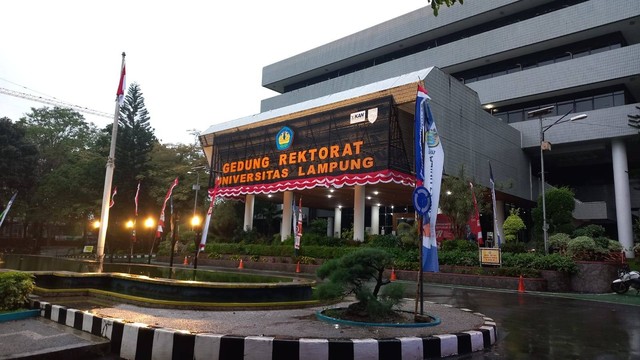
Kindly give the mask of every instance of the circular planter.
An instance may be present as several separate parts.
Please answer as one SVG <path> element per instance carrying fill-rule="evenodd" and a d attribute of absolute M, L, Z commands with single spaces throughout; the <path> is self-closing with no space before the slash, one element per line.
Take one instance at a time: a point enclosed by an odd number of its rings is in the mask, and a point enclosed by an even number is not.
<path fill-rule="evenodd" d="M 344 325 L 367 327 L 384 327 L 407 328 L 416 328 L 431 327 L 439 325 L 441 322 L 441 318 L 431 315 L 427 314 L 425 315 L 429 317 L 434 320 L 430 322 L 420 323 L 373 323 L 339 319 L 328 316 L 323 314 L 322 311 L 317 311 L 316 316 L 319 320 L 333 324 Z"/>

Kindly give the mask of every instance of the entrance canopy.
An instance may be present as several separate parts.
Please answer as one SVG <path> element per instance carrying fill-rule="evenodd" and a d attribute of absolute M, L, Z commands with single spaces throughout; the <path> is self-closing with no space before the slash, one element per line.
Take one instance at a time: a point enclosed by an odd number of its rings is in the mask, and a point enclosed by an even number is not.
<path fill-rule="evenodd" d="M 353 185 L 366 185 L 366 206 L 405 206 L 411 204 L 411 195 L 414 186 L 413 163 L 413 109 L 418 80 L 425 77 L 430 69 L 379 82 L 351 90 L 211 127 L 204 132 L 200 139 L 208 159 L 220 181 L 219 194 L 224 197 L 237 197 L 251 194 L 274 201 L 282 201 L 282 191 L 292 191 L 303 197 L 305 206 L 317 208 L 353 207 Z"/>

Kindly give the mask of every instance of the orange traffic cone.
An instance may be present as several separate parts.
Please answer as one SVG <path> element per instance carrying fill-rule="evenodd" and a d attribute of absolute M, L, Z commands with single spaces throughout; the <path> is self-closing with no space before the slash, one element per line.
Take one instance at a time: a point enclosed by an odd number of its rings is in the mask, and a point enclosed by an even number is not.
<path fill-rule="evenodd" d="M 243 261 L 241 258 L 239 264 L 238 269 L 244 269 Z"/>
<path fill-rule="evenodd" d="M 520 293 L 524 293 L 525 291 L 524 280 L 522 275 L 521 274 L 519 278 L 518 291 Z"/>
<path fill-rule="evenodd" d="M 184 258 L 183 265 L 188 265 L 189 261 L 188 263 L 188 259 L 186 255 Z"/>
<path fill-rule="evenodd" d="M 301 271 L 300 267 L 300 263 L 298 260 L 295 271 L 296 273 L 300 273 Z"/>
<path fill-rule="evenodd" d="M 390 277 L 390 281 L 396 281 L 397 279 L 397 278 L 394 268 L 392 268 L 392 271 Z"/>

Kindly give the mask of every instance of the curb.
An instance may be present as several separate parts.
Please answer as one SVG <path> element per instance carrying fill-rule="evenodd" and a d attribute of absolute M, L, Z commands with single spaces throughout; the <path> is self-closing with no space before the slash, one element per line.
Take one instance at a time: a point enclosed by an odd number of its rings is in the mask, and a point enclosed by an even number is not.
<path fill-rule="evenodd" d="M 26 310 L 18 311 L 7 313 L 0 314 L 0 323 L 3 322 L 18 320 L 27 319 L 27 318 L 36 317 L 40 316 L 40 312 L 36 309 L 31 309 L 33 310 Z"/>
<path fill-rule="evenodd" d="M 111 343 L 111 352 L 125 359 L 149 358 L 158 359 L 198 359 L 202 358 L 225 359 L 307 359 L 311 357 L 320 360 L 343 359 L 347 360 L 390 359 L 417 360 L 427 358 L 437 358 L 455 355 L 463 355 L 489 348 L 497 341 L 497 327 L 493 320 L 479 313 L 474 313 L 484 317 L 484 324 L 477 329 L 454 334 L 447 334 L 422 337 L 406 337 L 379 339 L 320 339 L 310 338 L 284 339 L 265 336 L 240 336 L 204 333 L 195 334 L 185 331 L 152 327 L 146 324 L 126 322 L 121 319 L 103 318 L 87 312 L 39 301 L 33 301 L 33 308 L 39 309 L 42 317 L 70 327 L 109 339 Z M 459 309 L 468 312 L 473 312 L 468 309 Z"/>

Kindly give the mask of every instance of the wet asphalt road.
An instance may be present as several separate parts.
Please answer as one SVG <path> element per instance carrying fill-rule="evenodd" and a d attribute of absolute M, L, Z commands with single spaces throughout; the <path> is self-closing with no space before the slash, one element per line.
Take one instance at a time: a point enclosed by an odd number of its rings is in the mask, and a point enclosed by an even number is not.
<path fill-rule="evenodd" d="M 457 359 L 594 359 L 640 359 L 640 307 L 535 295 L 526 293 L 503 292 L 494 289 L 480 290 L 425 285 L 425 300 L 467 308 L 480 312 L 494 319 L 498 327 L 498 341 L 490 350 L 466 356 L 457 357 Z"/>

